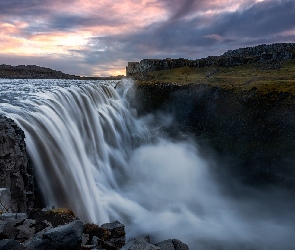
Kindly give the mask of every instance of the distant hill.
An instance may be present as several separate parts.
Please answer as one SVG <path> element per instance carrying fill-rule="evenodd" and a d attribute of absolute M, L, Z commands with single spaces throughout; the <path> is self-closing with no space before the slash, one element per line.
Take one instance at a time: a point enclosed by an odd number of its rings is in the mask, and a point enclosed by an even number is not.
<path fill-rule="evenodd" d="M 22 65 L 14 66 L 3 64 L 1 65 L 0 66 L 0 78 L 13 79 L 66 79 L 89 80 L 119 80 L 125 76 L 120 76 L 100 77 L 83 77 L 74 75 L 66 74 L 60 71 L 55 70 L 48 68 L 35 65 Z"/>

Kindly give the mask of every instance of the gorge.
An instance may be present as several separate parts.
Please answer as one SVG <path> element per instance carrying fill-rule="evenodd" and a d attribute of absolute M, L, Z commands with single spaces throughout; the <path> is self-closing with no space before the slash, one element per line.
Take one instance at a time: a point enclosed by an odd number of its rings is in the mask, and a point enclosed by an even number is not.
<path fill-rule="evenodd" d="M 295 126 L 293 91 L 260 89 L 260 84 L 243 89 L 246 85 L 239 88 L 229 88 L 224 85 L 202 83 L 194 84 L 179 84 L 146 78 L 135 81 L 124 78 L 120 83 L 110 82 L 59 80 L 1 80 L 1 114 L 14 120 L 8 120 L 8 125 L 1 128 L 3 138 L 18 129 L 16 124 L 24 131 L 28 152 L 44 205 L 71 208 L 82 221 L 102 223 L 118 220 L 126 226 L 127 238 L 142 235 L 150 235 L 152 242 L 176 238 L 188 244 L 191 249 L 292 249 L 294 245 L 293 233 L 295 228 L 294 198 Z M 26 185 L 26 207 L 16 208 L 14 212 L 23 212 L 30 206 L 31 185 Z M 0 160 L 1 164 L 11 156 L 11 152 L 3 149 Z M 12 145 L 10 139 L 2 139 L 2 145 Z M 24 171 L 24 163 L 20 163 L 20 169 Z M 205 76 L 208 81 L 214 78 Z M 23 141 L 22 131 L 19 137 Z M 24 183 L 30 183 L 24 178 Z"/>

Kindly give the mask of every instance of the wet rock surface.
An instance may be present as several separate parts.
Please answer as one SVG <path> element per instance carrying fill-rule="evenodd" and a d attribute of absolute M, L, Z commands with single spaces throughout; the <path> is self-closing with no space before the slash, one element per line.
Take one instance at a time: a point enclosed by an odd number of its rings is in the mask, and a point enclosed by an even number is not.
<path fill-rule="evenodd" d="M 0 210 L 7 212 L 25 212 L 34 206 L 34 186 L 32 170 L 28 163 L 28 157 L 26 151 L 26 147 L 24 139 L 25 137 L 24 133 L 16 124 L 13 120 L 0 115 Z"/>

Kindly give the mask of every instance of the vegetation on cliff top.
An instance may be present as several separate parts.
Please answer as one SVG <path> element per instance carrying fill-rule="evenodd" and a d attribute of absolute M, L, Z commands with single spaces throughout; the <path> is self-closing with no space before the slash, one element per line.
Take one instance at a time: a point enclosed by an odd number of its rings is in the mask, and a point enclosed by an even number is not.
<path fill-rule="evenodd" d="M 250 64 L 245 64 L 245 65 L 229 67 L 214 66 L 199 68 L 191 68 L 187 66 L 185 67 L 159 71 L 149 72 L 148 75 L 148 80 L 137 82 L 140 84 L 171 83 L 176 83 L 180 85 L 197 84 L 207 84 L 213 86 L 217 86 L 239 92 L 241 91 L 254 90 L 264 94 L 271 92 L 286 92 L 295 94 L 295 59 L 280 63 L 280 67 L 273 69 L 266 69 L 260 65 Z"/>

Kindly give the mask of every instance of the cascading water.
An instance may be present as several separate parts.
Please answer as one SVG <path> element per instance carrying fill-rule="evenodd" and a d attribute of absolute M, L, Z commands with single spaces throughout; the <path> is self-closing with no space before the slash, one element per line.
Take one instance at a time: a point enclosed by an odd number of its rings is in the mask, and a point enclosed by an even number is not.
<path fill-rule="evenodd" d="M 177 238 L 189 244 L 192 249 L 255 249 L 292 249 L 294 242 L 291 232 L 295 229 L 294 222 L 294 212 L 272 220 L 277 213 L 267 207 L 275 204 L 273 200 L 265 198 L 258 193 L 249 200 L 243 199 L 237 201 L 224 195 L 210 172 L 212 163 L 200 156 L 197 144 L 192 140 L 171 140 L 157 131 L 161 125 L 171 122 L 168 116 L 159 121 L 152 116 L 137 119 L 124 100 L 128 89 L 122 85 L 118 92 L 111 86 L 106 83 L 70 81 L 36 80 L 2 80 L 0 104 L 1 112 L 14 119 L 25 132 L 28 152 L 32 161 L 36 177 L 46 204 L 71 208 L 82 220 L 101 223 L 118 220 L 126 225 L 128 237 L 149 233 L 155 241 L 171 238 Z M 282 197 L 279 201 L 282 206 L 290 206 L 295 203 L 285 203 Z"/>

